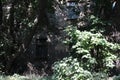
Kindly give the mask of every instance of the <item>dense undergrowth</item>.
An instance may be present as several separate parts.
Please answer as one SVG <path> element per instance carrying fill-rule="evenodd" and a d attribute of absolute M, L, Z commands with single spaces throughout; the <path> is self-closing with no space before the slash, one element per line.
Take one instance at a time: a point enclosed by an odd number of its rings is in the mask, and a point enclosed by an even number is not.
<path fill-rule="evenodd" d="M 17 74 L 15 74 L 11 76 L 6 76 L 2 75 L 0 76 L 0 80 L 74 80 L 72 79 L 58 79 L 54 76 L 56 75 L 51 76 L 43 77 L 35 75 L 34 74 L 26 76 L 22 76 Z M 89 79 L 84 79 L 87 80 L 112 80 L 110 79 L 115 80 L 120 80 L 120 74 L 119 76 L 115 76 L 110 78 L 111 77 L 107 77 L 105 73 L 96 73 L 96 75 L 95 73 L 93 77 Z M 76 80 L 84 80 L 82 78 L 80 79 L 73 79 Z"/>
<path fill-rule="evenodd" d="M 11 75 L 13 76 L 8 76 L 2 75 L 0 76 L 0 80 L 108 80 L 108 79 L 111 74 L 111 69 L 115 68 L 116 69 L 112 71 L 118 71 L 120 70 L 120 66 L 116 64 L 117 62 L 115 61 L 120 60 L 119 56 L 120 44 L 110 42 L 102 35 L 106 33 L 105 32 L 107 28 L 112 25 L 106 22 L 103 22 L 102 19 L 99 18 L 94 16 L 89 16 L 92 14 L 85 16 L 83 17 L 83 22 L 89 23 L 87 25 L 78 27 L 76 28 L 75 26 L 70 26 L 65 29 L 67 35 L 65 43 L 68 47 L 69 45 L 69 55 L 61 60 L 55 62 L 52 67 L 53 71 L 53 74 L 54 75 L 46 77 L 48 76 L 43 77 L 39 75 L 37 76 L 38 75 L 21 76 L 17 74 Z M 13 42 L 12 39 L 9 39 L 9 35 L 8 32 L 4 32 L 8 35 L 4 37 L 8 37 L 6 42 L 4 39 L 3 39 L 1 43 L 7 42 L 7 40 L 9 44 L 5 43 L 6 45 L 1 45 L 0 47 L 4 47 L 6 49 L 2 51 L 1 50 L 0 56 L 3 58 L 1 55 L 5 54 L 6 62 L 11 60 L 11 57 L 15 57 L 14 56 L 16 50 L 16 44 L 19 48 L 19 45 L 17 45 L 20 41 L 18 40 L 21 40 L 18 35 L 18 39 L 16 39 L 16 43 L 11 43 Z M 116 76 L 114 72 L 112 75 L 113 76 L 113 80 L 120 80 L 120 77 L 119 72 Z M 0 63 L 0 70 L 5 67 L 3 64 L 5 62 L 1 62 L 3 63 Z M 6 48 L 6 46 L 8 46 L 8 48 L 10 44 L 10 49 L 8 50 Z M 30 24 L 31 20 L 27 22 L 25 24 Z M 19 23 L 19 19 L 18 20 L 16 16 L 15 18 Z M 78 21 L 78 22 L 82 22 L 82 19 Z M 30 27 L 34 25 L 28 25 Z M 13 48 L 15 51 L 11 51 Z M 21 12 L 21 8 L 17 7 L 19 8 Z M 22 30 L 20 32 L 22 35 Z M 8 56 L 8 53 L 12 53 L 10 54 Z M 99 4 L 100 6 L 100 2 L 98 2 Z M 21 5 L 22 7 L 22 3 L 20 3 Z M 25 19 L 26 20 L 27 20 L 26 16 Z M 21 24 L 23 24 L 21 20 Z M 28 8 L 24 9 L 27 10 L 27 9 Z M 51 9 L 48 10 L 51 11 Z M 33 22 L 34 20 L 34 19 L 32 20 Z M 44 18 L 43 21 L 45 21 Z M 78 28 L 80 29 L 78 30 L 77 28 Z M 29 31 L 27 32 L 32 32 L 30 31 Z M 108 31 L 106 32 L 111 32 L 109 31 Z M 15 33 L 20 33 L 18 32 L 17 32 Z M 10 62 L 9 62 L 7 63 L 12 63 Z M 23 21 L 24 23 L 24 18 Z M 16 11 L 15 13 L 17 13 Z M 34 14 L 36 14 L 35 12 Z M 98 15 L 100 15 L 99 13 Z M 18 17 L 20 18 L 22 17 Z M 87 22 L 86 20 L 87 18 Z M 108 27 L 106 27 L 107 25 Z M 7 50 L 8 52 L 6 52 Z M 2 58 L 1 60 L 3 60 Z M 24 10 L 23 11 L 24 13 Z M 98 10 L 97 11 L 98 13 Z M 83 28 L 80 28 L 81 27 Z M 26 31 L 25 32 L 26 34 Z M 27 39 L 26 40 L 27 42 Z"/>
<path fill-rule="evenodd" d="M 50 77 L 46 77 L 38 76 L 33 74 L 31 75 L 23 76 L 16 74 L 15 74 L 11 76 L 0 76 L 0 80 L 55 80 L 53 79 L 52 79 L 51 75 Z"/>
<path fill-rule="evenodd" d="M 55 76 L 44 77 L 32 75 L 26 76 L 22 76 L 15 74 L 12 76 L 0 76 L 0 80 L 57 80 L 59 79 L 55 78 Z M 91 79 L 94 80 L 108 80 L 111 79 L 105 76 L 107 74 L 100 73 L 99 74 L 95 74 L 94 78 Z M 111 78 L 114 80 L 120 80 L 120 76 L 115 76 Z M 62 80 L 67 80 L 65 79 L 64 79 Z M 80 79 L 78 80 L 83 80 L 81 79 Z M 88 80 L 90 80 L 89 78 Z M 68 80 L 69 80 L 69 79 L 68 78 Z"/>
<path fill-rule="evenodd" d="M 55 63 L 53 67 L 54 73 L 55 77 L 56 75 L 57 80 L 107 80 L 107 79 L 111 73 L 110 74 L 110 69 L 113 69 L 111 68 L 116 67 L 115 61 L 119 59 L 120 58 L 115 55 L 117 55 L 116 51 L 120 49 L 120 45 L 116 43 L 112 43 L 107 41 L 101 33 L 93 33 L 86 31 L 81 31 L 76 28 L 72 26 L 73 27 L 69 27 L 64 31 L 67 31 L 68 35 L 68 37 L 65 42 L 68 46 L 69 44 L 69 50 L 70 52 L 69 57 L 67 57 L 60 61 L 56 62 Z"/>

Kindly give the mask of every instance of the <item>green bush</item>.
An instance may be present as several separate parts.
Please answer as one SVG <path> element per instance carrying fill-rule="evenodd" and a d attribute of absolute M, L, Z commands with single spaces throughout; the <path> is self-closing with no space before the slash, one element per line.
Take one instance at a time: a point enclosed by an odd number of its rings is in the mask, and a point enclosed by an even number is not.
<path fill-rule="evenodd" d="M 119 50 L 120 49 L 120 45 L 118 44 L 114 44 L 109 42 L 103 37 L 101 33 L 98 33 L 94 34 L 90 32 L 84 31 L 80 31 L 75 28 L 70 26 L 65 30 L 67 33 L 68 37 L 65 42 L 68 46 L 69 44 L 70 53 L 69 57 L 63 58 L 63 60 L 55 62 L 53 66 L 54 74 L 56 80 L 107 80 L 108 76 L 108 73 L 109 69 L 115 67 L 114 62 L 117 58 L 115 51 Z"/>
<path fill-rule="evenodd" d="M 76 59 L 78 58 L 67 57 L 63 59 L 63 60 L 55 62 L 53 67 L 54 71 L 54 76 L 56 77 L 52 80 L 107 80 L 108 76 L 108 75 L 102 72 L 97 73 L 95 72 L 91 72 L 87 70 L 84 70 L 81 66 L 78 60 Z"/>
<path fill-rule="evenodd" d="M 95 71 L 99 72 L 100 71 L 107 72 L 109 68 L 115 67 L 114 62 L 117 58 L 116 54 L 115 56 L 115 50 L 116 52 L 119 48 L 120 50 L 120 45 L 118 44 L 114 44 L 109 42 L 103 37 L 101 33 L 98 33 L 94 34 L 90 32 L 85 31 L 81 31 L 77 30 L 74 26 L 74 28 L 70 26 L 66 30 L 68 34 L 68 38 L 65 42 L 66 44 L 70 46 L 71 56 L 76 57 L 74 58 L 78 58 L 79 62 L 84 69 L 91 71 Z"/>
<path fill-rule="evenodd" d="M 65 58 L 62 60 L 55 63 L 54 62 L 53 70 L 54 68 L 54 73 L 56 80 L 92 80 L 92 76 L 90 72 L 86 70 L 83 69 L 80 65 L 77 59 L 76 58 L 68 57 L 66 58 Z"/>

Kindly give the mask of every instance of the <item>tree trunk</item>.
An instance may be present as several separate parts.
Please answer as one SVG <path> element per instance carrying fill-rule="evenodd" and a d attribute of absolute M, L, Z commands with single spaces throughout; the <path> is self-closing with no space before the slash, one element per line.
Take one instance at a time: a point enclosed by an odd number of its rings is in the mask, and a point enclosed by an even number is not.
<path fill-rule="evenodd" d="M 38 23 L 39 27 L 44 28 L 42 27 L 40 26 L 46 26 L 48 24 L 47 13 L 46 14 L 47 8 L 47 0 L 38 0 L 38 10 L 39 8 L 38 13 Z"/>
<path fill-rule="evenodd" d="M 38 29 L 40 29 L 41 32 L 44 27 L 47 27 L 48 23 L 48 20 L 46 12 L 47 8 L 47 4 L 46 6 L 47 1 L 45 0 L 38 0 L 39 5 L 38 6 L 38 14 L 37 12 L 38 16 L 37 18 L 38 22 L 33 23 L 35 24 L 33 28 L 32 30 L 31 28 L 30 34 L 27 35 L 20 46 L 16 53 L 17 54 L 13 54 L 15 55 L 9 60 L 11 61 L 7 62 L 6 70 L 8 74 L 9 73 L 10 73 L 12 69 L 12 66 L 14 62 L 20 55 L 24 55 L 24 54 L 28 48 L 31 42 L 33 37 L 37 30 Z M 14 30 L 14 4 L 13 4 L 11 9 L 10 20 L 11 32 L 11 36 L 12 34 L 14 38 L 14 32 L 13 34 Z"/>
<path fill-rule="evenodd" d="M 9 52 L 10 56 L 9 57 L 11 58 L 9 61 L 9 58 L 6 64 L 6 73 L 8 73 L 10 68 L 11 63 L 12 64 L 11 60 L 12 59 L 12 54 L 15 54 L 15 50 L 16 51 L 14 47 L 16 45 L 14 45 L 16 41 L 15 37 L 14 28 L 14 8 L 15 0 L 11 0 L 10 3 L 10 9 L 9 13 L 10 15 L 8 19 L 8 25 L 9 23 L 8 27 L 9 25 L 10 35 L 12 38 L 12 45 L 10 47 L 10 52 L 9 50 L 10 54 Z"/>

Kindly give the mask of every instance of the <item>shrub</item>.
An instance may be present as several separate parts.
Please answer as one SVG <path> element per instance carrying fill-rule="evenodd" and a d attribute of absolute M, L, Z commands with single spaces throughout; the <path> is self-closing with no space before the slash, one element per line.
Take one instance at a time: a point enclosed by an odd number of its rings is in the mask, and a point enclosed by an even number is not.
<path fill-rule="evenodd" d="M 53 67 L 54 71 L 54 76 L 55 76 L 53 80 L 107 80 L 108 76 L 106 73 L 101 72 L 97 73 L 95 72 L 91 72 L 82 68 L 78 60 L 76 59 L 78 58 L 69 57 L 65 57 L 67 58 L 63 58 L 63 60 L 55 62 Z"/>
<path fill-rule="evenodd" d="M 108 74 L 109 69 L 114 67 L 115 66 L 114 62 L 117 58 L 116 54 L 115 56 L 115 50 L 116 52 L 119 48 L 120 50 L 120 45 L 118 44 L 114 44 L 109 42 L 103 37 L 101 33 L 98 33 L 94 34 L 90 32 L 84 31 L 80 31 L 75 28 L 70 26 L 64 31 L 66 31 L 68 36 L 65 42 L 68 46 L 69 44 L 70 53 L 69 57 L 67 57 L 60 61 L 55 62 L 53 66 L 54 74 L 56 80 L 107 80 Z"/>
<path fill-rule="evenodd" d="M 77 59 L 77 58 L 76 58 L 69 57 L 65 58 L 62 60 L 54 63 L 53 70 L 54 68 L 54 74 L 56 78 L 56 80 L 89 80 L 87 79 L 92 80 L 91 77 L 92 79 L 92 76 L 90 72 L 86 70 L 83 69 L 80 65 Z"/>
<path fill-rule="evenodd" d="M 77 30 L 74 26 L 74 28 L 70 26 L 66 30 L 68 34 L 68 37 L 66 41 L 64 42 L 70 46 L 71 55 L 70 53 L 70 55 L 76 58 L 78 58 L 79 62 L 81 66 L 82 67 L 87 70 L 95 72 L 104 71 L 102 72 L 107 72 L 109 68 L 115 67 L 114 62 L 117 58 L 118 57 L 114 54 L 116 50 L 120 49 L 120 45 L 118 44 L 114 44 L 109 42 L 103 37 L 101 33 L 98 33 L 94 34 L 90 32 L 85 31 L 81 31 Z"/>

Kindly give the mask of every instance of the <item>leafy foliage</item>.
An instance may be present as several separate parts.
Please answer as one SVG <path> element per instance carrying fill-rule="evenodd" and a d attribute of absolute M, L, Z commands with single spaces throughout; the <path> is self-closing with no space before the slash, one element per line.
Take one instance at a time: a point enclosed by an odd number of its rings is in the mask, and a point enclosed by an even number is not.
<path fill-rule="evenodd" d="M 63 60 L 55 62 L 53 67 L 54 71 L 54 76 L 55 78 L 53 79 L 58 80 L 107 80 L 108 76 L 108 75 L 102 72 L 97 73 L 95 72 L 91 72 L 87 70 L 83 69 L 83 67 L 81 67 L 81 65 L 78 60 L 79 59 L 71 57 L 67 57 L 63 59 Z"/>
<path fill-rule="evenodd" d="M 0 24 L 0 68 L 2 69 L 6 67 L 7 67 L 7 65 L 12 58 L 18 53 L 18 49 L 19 50 L 21 45 L 25 43 L 26 44 L 25 40 L 26 36 L 28 36 L 34 27 L 36 23 L 35 24 L 36 14 L 36 10 L 33 8 L 37 8 L 36 3 L 35 5 L 36 1 L 37 0 L 31 1 L 33 0 L 29 0 L 23 1 L 25 0 L 20 1 L 12 0 L 2 0 L 2 8 L 3 13 L 2 18 L 3 18 L 2 20 L 2 24 Z"/>
<path fill-rule="evenodd" d="M 114 62 L 117 58 L 118 57 L 114 54 L 116 50 L 120 49 L 120 45 L 118 44 L 114 44 L 107 41 L 102 35 L 103 34 L 98 33 L 94 34 L 90 32 L 84 31 L 82 31 L 82 32 L 78 30 L 74 26 L 70 26 L 64 31 L 67 31 L 68 35 L 68 37 L 65 43 L 70 46 L 70 57 L 67 57 L 60 61 L 56 62 L 55 63 L 53 66 L 54 74 L 58 80 L 106 80 L 107 78 L 108 73 L 109 69 L 115 66 L 114 63 Z"/>
<path fill-rule="evenodd" d="M 92 80 L 89 78 L 92 78 L 92 76 L 90 72 L 86 70 L 85 70 L 81 67 L 79 62 L 78 62 L 77 58 L 67 57 L 69 58 L 64 58 L 64 59 L 55 63 L 53 69 L 54 67 L 54 73 L 56 74 L 54 74 L 57 80 L 89 80 L 87 79 Z"/>
<path fill-rule="evenodd" d="M 95 70 L 96 71 L 101 71 L 101 70 L 106 72 L 108 68 L 110 68 L 114 67 L 114 59 L 115 61 L 117 57 L 116 57 L 114 53 L 116 52 L 113 52 L 119 49 L 120 49 L 120 45 L 118 44 L 114 44 L 107 41 L 102 35 L 103 34 L 98 33 L 94 34 L 90 32 L 84 31 L 80 32 L 80 31 L 74 28 L 68 27 L 66 30 L 68 33 L 69 38 L 67 39 L 66 43 L 70 45 L 71 55 L 79 59 L 80 62 L 82 67 L 85 69 L 87 69 L 91 71 Z"/>
<path fill-rule="evenodd" d="M 102 19 L 93 15 L 90 15 L 89 19 L 90 21 L 89 27 L 88 25 L 85 30 L 87 30 L 93 33 L 103 33 L 101 34 L 105 33 L 106 29 L 106 26 L 110 26 L 112 24 L 108 21 L 102 20 Z"/>
<path fill-rule="evenodd" d="M 51 77 L 53 76 L 44 77 L 32 74 L 33 75 L 20 76 L 22 75 L 14 74 L 15 75 L 8 76 L 0 75 L 0 80 L 56 80 Z"/>
<path fill-rule="evenodd" d="M 100 72 L 98 73 L 93 73 L 93 77 L 94 79 L 92 80 L 107 80 L 108 79 L 108 75 L 106 73 Z"/>
<path fill-rule="evenodd" d="M 0 11 L 1 9 L 0 13 L 2 13 L 2 19 L 0 19 L 0 73 L 2 69 L 3 70 L 7 70 L 8 67 L 12 66 L 12 63 L 16 60 L 13 60 L 19 56 L 16 56 L 22 53 L 24 54 L 29 46 L 30 42 L 31 42 L 32 38 L 34 35 L 40 24 L 43 26 L 44 23 L 41 24 L 42 21 L 47 22 L 46 17 L 47 12 L 52 12 L 53 8 L 52 5 L 54 0 L 45 0 L 47 1 L 40 0 L 23 0 L 19 1 L 15 0 L 0 0 Z M 44 5 L 41 5 L 39 5 L 39 1 L 41 1 L 42 2 L 40 3 Z M 41 7 L 44 7 L 48 9 L 49 10 L 46 10 Z M 39 11 L 39 8 L 42 8 L 43 10 L 41 11 Z M 41 19 L 37 19 L 42 15 L 43 15 Z M 10 70 L 6 71 L 4 71 L 9 73 Z M 44 3 L 46 4 L 45 6 Z M 43 11 L 44 10 L 45 10 L 45 12 Z M 39 20 L 39 25 L 38 23 Z M 25 55 L 20 55 L 23 56 Z M 44 18 L 46 19 L 43 19 Z"/>

